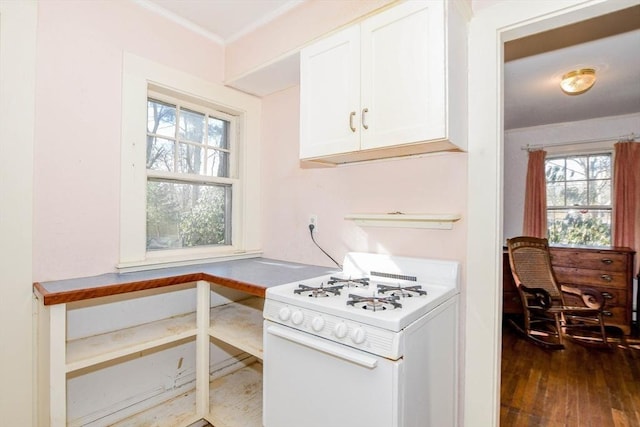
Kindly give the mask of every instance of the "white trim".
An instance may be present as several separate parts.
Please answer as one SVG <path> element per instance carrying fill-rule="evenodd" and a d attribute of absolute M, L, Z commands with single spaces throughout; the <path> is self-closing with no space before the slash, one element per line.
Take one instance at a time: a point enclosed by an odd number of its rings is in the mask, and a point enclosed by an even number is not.
<path fill-rule="evenodd" d="M 287 12 L 307 1 L 308 0 L 290 0 L 281 6 L 245 27 L 239 31 L 231 35 L 224 40 L 225 44 L 229 44 L 265 25 L 276 19 Z"/>
<path fill-rule="evenodd" d="M 502 290 L 501 281 L 502 264 L 503 126 L 502 45 L 506 41 L 622 9 L 637 4 L 637 0 L 604 1 L 600 0 L 558 0 L 553 2 L 529 1 L 503 1 L 479 11 L 470 24 L 469 39 L 469 114 L 468 187 L 467 282 L 471 282 L 464 290 L 464 321 L 465 329 L 462 342 L 464 346 L 464 409 L 462 425 L 491 427 L 499 425 Z"/>
<path fill-rule="evenodd" d="M 290 10 L 307 1 L 308 0 L 291 0 L 274 10 L 251 23 L 225 39 L 219 35 L 211 31 L 206 29 L 190 20 L 185 18 L 174 12 L 164 8 L 158 4 L 149 0 L 132 0 L 137 4 L 142 7 L 166 18 L 190 31 L 205 37 L 210 40 L 223 46 L 231 43 L 252 32 L 276 19 Z"/>
<path fill-rule="evenodd" d="M 45 424 L 37 419 L 43 415 L 36 410 L 38 386 L 34 383 L 38 380 L 34 354 L 38 346 L 34 344 L 32 306 L 33 206 L 33 172 L 36 86 L 38 1 L 9 1 L 1 0 L 0 5 L 0 152 L 4 161 L 0 171 L 0 233 L 6 243 L 0 259 L 0 280 L 3 298 L 0 307 L 1 340 L 3 349 L 0 353 L 0 363 L 3 383 L 7 385 L 0 390 L 0 412 L 3 426 L 40 426 Z"/>
<path fill-rule="evenodd" d="M 223 38 L 216 34 L 209 31 L 189 20 L 182 17 L 175 13 L 168 10 L 149 0 L 133 0 L 133 2 L 146 9 L 162 16 L 181 26 L 214 42 L 224 46 L 225 42 Z"/>
<path fill-rule="evenodd" d="M 231 256 L 241 253 L 259 251 L 261 246 L 259 230 L 260 202 L 259 192 L 260 180 L 260 129 L 261 101 L 257 98 L 227 87 L 209 82 L 126 52 L 123 59 L 122 127 L 120 225 L 120 255 L 119 266 L 144 266 L 151 268 L 152 264 L 165 264 L 169 262 L 181 262 Z M 184 95 L 186 99 L 198 101 L 238 117 L 238 137 L 239 145 L 236 150 L 239 168 L 237 174 L 239 181 L 233 191 L 232 246 L 212 248 L 197 248 L 180 250 L 179 254 L 166 252 L 146 252 L 146 168 L 145 149 L 146 143 L 147 97 L 149 86 L 156 90 L 161 87 L 178 96 Z"/>

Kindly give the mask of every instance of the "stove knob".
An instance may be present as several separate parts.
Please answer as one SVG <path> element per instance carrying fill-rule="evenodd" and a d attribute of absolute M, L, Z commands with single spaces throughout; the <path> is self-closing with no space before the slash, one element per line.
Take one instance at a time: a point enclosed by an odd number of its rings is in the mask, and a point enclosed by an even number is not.
<path fill-rule="evenodd" d="M 294 311 L 291 316 L 291 320 L 294 325 L 299 325 L 303 323 L 304 317 L 303 313 L 300 310 Z"/>
<path fill-rule="evenodd" d="M 336 337 L 341 339 L 345 337 L 346 337 L 347 333 L 348 333 L 348 329 L 347 325 L 343 322 L 340 322 L 335 326 L 334 333 Z"/>
<path fill-rule="evenodd" d="M 366 333 L 364 329 L 360 327 L 357 327 L 353 332 L 351 336 L 352 341 L 356 344 L 361 344 L 365 341 L 366 337 Z"/>
<path fill-rule="evenodd" d="M 320 316 L 318 316 L 312 319 L 312 326 L 313 330 L 317 332 L 321 331 L 324 328 L 325 324 L 325 320 Z"/>
<path fill-rule="evenodd" d="M 278 315 L 279 319 L 283 321 L 288 321 L 291 316 L 291 309 L 288 307 L 283 307 L 279 309 Z"/>

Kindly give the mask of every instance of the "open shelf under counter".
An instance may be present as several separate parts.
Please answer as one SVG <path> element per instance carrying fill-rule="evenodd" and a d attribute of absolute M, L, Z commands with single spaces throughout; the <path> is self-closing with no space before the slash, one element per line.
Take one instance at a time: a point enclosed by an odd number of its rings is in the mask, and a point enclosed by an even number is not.
<path fill-rule="evenodd" d="M 262 427 L 262 364 L 257 362 L 209 382 L 209 414 L 204 418 L 215 427 Z M 196 391 L 193 389 L 174 398 L 113 424 L 114 427 L 136 427 L 140 426 L 159 427 L 188 427 L 203 418 L 196 416 Z"/>
<path fill-rule="evenodd" d="M 256 357 L 261 360 L 263 359 L 262 333 L 263 329 L 263 315 L 264 299 L 259 297 L 250 298 L 219 306 L 210 309 L 210 320 L 209 335 L 227 343 Z"/>
<path fill-rule="evenodd" d="M 254 363 L 230 374 L 214 380 L 210 384 L 210 414 L 206 417 L 209 422 L 216 427 L 262 427 L 262 363 Z"/>
<path fill-rule="evenodd" d="M 453 229 L 453 223 L 461 219 L 461 216 L 457 214 L 432 214 L 416 213 L 414 214 L 397 212 L 391 213 L 360 213 L 348 214 L 343 218 L 353 221 L 360 226 L 379 227 L 411 228 L 418 229 Z"/>
<path fill-rule="evenodd" d="M 195 313 L 189 313 L 124 329 L 69 341 L 66 348 L 67 356 L 66 371 L 71 372 L 145 350 L 180 341 L 187 338 L 196 336 L 197 332 Z"/>
<path fill-rule="evenodd" d="M 113 427 L 137 427 L 141 426 L 156 427 L 186 427 L 192 425 L 203 418 L 196 415 L 196 391 L 193 389 L 160 404 L 115 423 L 110 425 Z"/>

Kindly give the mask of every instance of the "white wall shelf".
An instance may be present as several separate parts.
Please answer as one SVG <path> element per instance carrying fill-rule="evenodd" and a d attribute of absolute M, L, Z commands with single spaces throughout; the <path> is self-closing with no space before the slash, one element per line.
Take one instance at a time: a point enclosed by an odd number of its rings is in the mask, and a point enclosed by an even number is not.
<path fill-rule="evenodd" d="M 399 213 L 388 213 L 384 214 L 364 213 L 346 214 L 345 219 L 353 221 L 360 226 L 379 227 L 412 228 L 425 229 L 453 229 L 453 223 L 461 219 L 461 216 L 456 214 L 408 214 L 397 212 Z"/>

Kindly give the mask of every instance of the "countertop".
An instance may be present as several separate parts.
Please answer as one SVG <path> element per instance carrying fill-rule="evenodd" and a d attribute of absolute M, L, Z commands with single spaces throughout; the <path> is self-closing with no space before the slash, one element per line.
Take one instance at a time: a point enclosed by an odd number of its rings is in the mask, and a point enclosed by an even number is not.
<path fill-rule="evenodd" d="M 202 280 L 246 292 L 253 295 L 264 297 L 268 287 L 306 279 L 335 272 L 335 268 L 316 266 L 289 262 L 265 258 L 250 258 L 237 260 L 216 262 L 127 273 L 111 273 L 89 277 L 34 283 L 34 292 L 44 305 L 51 305 L 83 300 L 192 282 Z"/>

